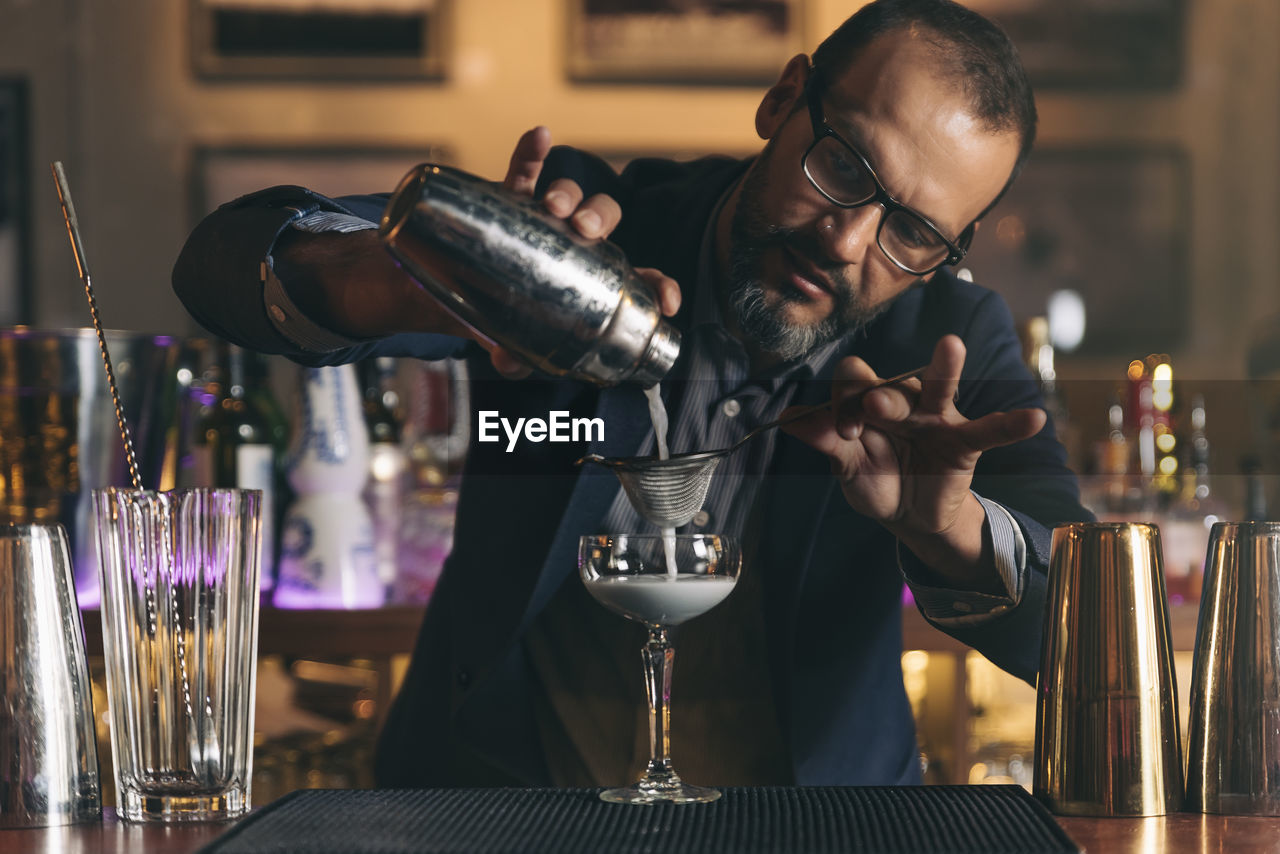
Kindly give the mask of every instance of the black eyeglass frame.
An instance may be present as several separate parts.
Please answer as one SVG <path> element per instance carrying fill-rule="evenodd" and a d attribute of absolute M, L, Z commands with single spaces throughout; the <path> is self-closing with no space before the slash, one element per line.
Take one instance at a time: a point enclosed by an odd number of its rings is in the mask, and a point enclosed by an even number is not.
<path fill-rule="evenodd" d="M 821 72 L 812 68 L 804 88 L 804 95 L 811 121 L 814 138 L 802 157 L 801 166 L 808 181 L 829 202 L 842 209 L 853 209 L 875 203 L 880 204 L 884 211 L 877 225 L 876 240 L 878 248 L 897 268 L 914 275 L 925 276 L 944 266 L 954 266 L 964 259 L 969 249 L 975 227 L 971 223 L 953 243 L 930 219 L 894 198 L 884 187 L 875 171 L 862 153 L 853 146 L 827 123 L 821 101 Z M 843 202 L 833 197 L 811 174 L 808 164 L 810 155 L 826 136 L 832 138 L 857 159 L 866 171 L 874 187 L 872 195 L 859 202 Z M 891 214 L 899 211 L 912 216 L 937 235 L 947 249 L 947 255 L 933 266 L 921 271 L 913 270 L 898 260 L 884 247 L 881 235 L 885 223 Z"/>

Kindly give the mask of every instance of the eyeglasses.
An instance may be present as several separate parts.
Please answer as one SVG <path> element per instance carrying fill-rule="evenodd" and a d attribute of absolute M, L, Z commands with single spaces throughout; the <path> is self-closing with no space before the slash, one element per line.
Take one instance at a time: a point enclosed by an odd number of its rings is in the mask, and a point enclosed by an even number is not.
<path fill-rule="evenodd" d="M 886 257 L 902 270 L 915 275 L 926 275 L 945 265 L 955 265 L 965 257 L 975 229 L 970 224 L 955 242 L 949 241 L 931 221 L 894 199 L 882 185 L 866 158 L 826 123 L 819 92 L 819 71 L 811 72 L 805 87 L 805 95 L 814 133 L 814 140 L 803 155 L 802 168 L 809 181 L 828 201 L 841 208 L 850 209 L 874 203 L 879 204 L 884 211 L 877 228 L 877 244 Z"/>

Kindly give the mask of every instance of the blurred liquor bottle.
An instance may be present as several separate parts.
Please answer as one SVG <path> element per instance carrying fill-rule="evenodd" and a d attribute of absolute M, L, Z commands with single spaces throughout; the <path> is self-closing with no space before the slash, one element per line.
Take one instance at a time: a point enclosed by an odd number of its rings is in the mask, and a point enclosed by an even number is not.
<path fill-rule="evenodd" d="M 400 537 L 401 560 L 393 598 L 400 603 L 423 604 L 430 599 L 445 559 L 452 548 L 458 489 L 468 446 L 471 417 L 469 379 L 464 361 L 453 359 L 433 362 L 405 360 L 400 366 L 405 416 L 402 444 L 408 455 L 409 476 Z"/>
<path fill-rule="evenodd" d="M 273 474 L 271 500 L 271 549 L 264 548 L 264 555 L 270 558 L 263 568 L 264 594 L 274 587 L 279 558 L 280 540 L 278 533 L 282 529 L 284 514 L 292 498 L 292 489 L 287 476 L 287 454 L 290 435 L 290 419 L 273 390 L 269 356 L 252 351 L 243 350 L 246 385 L 246 400 L 265 422 L 273 459 Z"/>
<path fill-rule="evenodd" d="M 196 485 L 226 488 L 259 489 L 263 494 L 261 509 L 262 545 L 260 556 L 261 588 L 264 594 L 271 589 L 275 580 L 277 514 L 276 509 L 278 447 L 273 442 L 273 428 L 268 415 L 250 398 L 250 373 L 261 373 L 261 369 L 248 367 L 252 360 L 261 360 L 258 355 L 226 342 L 218 342 L 217 362 L 205 381 L 206 400 L 196 438 L 195 459 Z"/>
<path fill-rule="evenodd" d="M 1044 405 L 1058 439 L 1067 451 L 1068 463 L 1076 472 L 1083 471 L 1079 430 L 1072 420 L 1055 364 L 1055 350 L 1050 337 L 1050 328 L 1047 318 L 1039 316 L 1030 319 L 1022 329 L 1022 338 L 1024 359 L 1034 378 L 1038 381 Z"/>
<path fill-rule="evenodd" d="M 1181 466 L 1178 474 L 1179 490 L 1167 510 L 1162 532 L 1164 542 L 1167 594 L 1171 602 L 1197 602 L 1200 595 L 1209 531 L 1216 522 L 1230 518 L 1225 504 L 1214 490 L 1210 470 L 1211 449 L 1207 431 L 1206 403 L 1203 396 L 1197 393 L 1191 396 L 1189 409 L 1181 425 Z"/>
<path fill-rule="evenodd" d="M 374 531 L 374 550 L 378 577 L 391 595 L 396 585 L 399 566 L 399 553 L 409 465 L 408 456 L 401 444 L 403 419 L 399 393 L 396 386 L 397 361 L 392 358 L 381 357 L 365 361 L 358 366 L 363 388 L 363 410 L 370 441 L 369 476 L 365 486 L 364 499 L 369 509 Z"/>
<path fill-rule="evenodd" d="M 1149 512 L 1168 509 L 1176 499 L 1179 491 L 1178 437 L 1174 429 L 1172 414 L 1175 404 L 1173 367 L 1167 354 L 1152 354 L 1141 360 L 1133 360 L 1127 370 L 1128 388 L 1125 412 L 1125 431 L 1132 449 L 1130 470 L 1137 475 L 1141 499 L 1125 509 Z"/>
<path fill-rule="evenodd" d="M 1112 397 L 1107 406 L 1107 435 L 1097 444 L 1095 452 L 1097 470 L 1103 487 L 1102 502 L 1099 512 L 1110 514 L 1123 514 L 1132 500 L 1131 490 L 1134 485 L 1130 479 L 1131 449 L 1125 430 L 1125 417 L 1121 394 L 1118 390 Z"/>
<path fill-rule="evenodd" d="M 288 476 L 295 496 L 285 515 L 278 583 L 272 602 L 278 607 L 351 609 L 380 607 L 385 601 L 385 589 L 378 578 L 374 558 L 373 525 L 362 495 L 369 471 L 369 438 L 363 415 L 362 398 L 354 365 L 301 369 L 298 423 L 290 443 Z"/>
<path fill-rule="evenodd" d="M 1244 477 L 1244 519 L 1250 521 L 1269 521 L 1267 496 L 1263 472 L 1263 466 L 1261 458 L 1255 455 L 1247 455 L 1240 460 L 1241 473 Z"/>

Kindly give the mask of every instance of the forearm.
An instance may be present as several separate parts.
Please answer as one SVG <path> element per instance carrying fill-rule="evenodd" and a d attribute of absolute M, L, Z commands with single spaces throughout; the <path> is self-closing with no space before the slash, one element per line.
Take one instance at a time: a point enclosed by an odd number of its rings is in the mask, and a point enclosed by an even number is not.
<path fill-rule="evenodd" d="M 338 334 L 357 339 L 373 338 L 404 332 L 426 332 L 455 334 L 460 331 L 432 298 L 394 263 L 375 231 L 311 233 L 291 230 L 282 235 L 275 248 L 274 270 L 296 307 L 315 323 Z"/>
<path fill-rule="evenodd" d="M 282 186 L 252 194 L 218 208 L 196 226 L 176 260 L 172 280 L 174 291 L 192 316 L 209 332 L 259 352 L 281 354 L 308 365 L 339 364 L 378 355 L 436 358 L 459 355 L 461 332 L 413 281 L 399 272 L 372 229 L 315 232 L 298 226 L 321 211 L 372 224 L 385 202 L 381 197 L 354 197 L 334 201 L 300 187 Z M 391 334 L 402 330 L 440 332 L 444 335 Z"/>

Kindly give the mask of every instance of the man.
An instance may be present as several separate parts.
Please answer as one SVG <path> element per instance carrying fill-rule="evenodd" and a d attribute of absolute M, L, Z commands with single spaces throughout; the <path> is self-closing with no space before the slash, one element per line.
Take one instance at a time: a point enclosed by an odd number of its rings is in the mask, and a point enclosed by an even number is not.
<path fill-rule="evenodd" d="M 758 107 L 755 127 L 767 144 L 755 160 L 636 161 L 619 177 L 594 157 L 551 146 L 545 129 L 530 131 L 517 144 L 506 180 L 589 237 L 612 237 L 655 289 L 684 336 L 680 359 L 664 385 L 676 452 L 722 447 L 790 405 L 836 399 L 836 407 L 754 440 L 723 463 L 693 530 L 738 535 L 747 547 L 743 581 L 726 604 L 684 627 L 672 737 L 685 777 L 707 784 L 865 784 L 919 781 L 913 723 L 901 681 L 901 593 L 904 577 L 928 619 L 1020 677 L 1032 679 L 1037 666 L 1049 531 L 1058 522 L 1087 517 L 1026 370 L 1008 312 L 997 296 L 950 273 L 1032 145 L 1036 115 L 1024 72 L 1002 32 L 949 0 L 878 0 L 857 13 L 809 56 L 792 58 Z M 589 601 L 573 571 L 580 534 L 646 529 L 611 477 L 573 467 L 586 446 L 541 443 L 507 454 L 497 445 L 473 443 L 462 488 L 454 548 L 425 619 L 412 667 L 382 736 L 377 773 L 385 785 L 617 784 L 644 758 L 640 686 L 625 623 Z M 371 230 L 385 198 L 329 200 L 298 188 L 275 188 L 226 205 L 197 227 L 176 266 L 174 285 L 195 317 L 217 334 L 317 365 L 376 355 L 448 356 L 472 351 L 465 331 L 392 264 Z M 603 418 L 607 437 L 590 448 L 608 456 L 652 452 L 653 438 L 642 395 L 636 388 L 597 389 L 529 373 L 499 349 L 471 360 L 474 408 L 524 418 L 562 409 Z M 924 379 L 850 398 L 870 382 L 924 364 Z"/>

